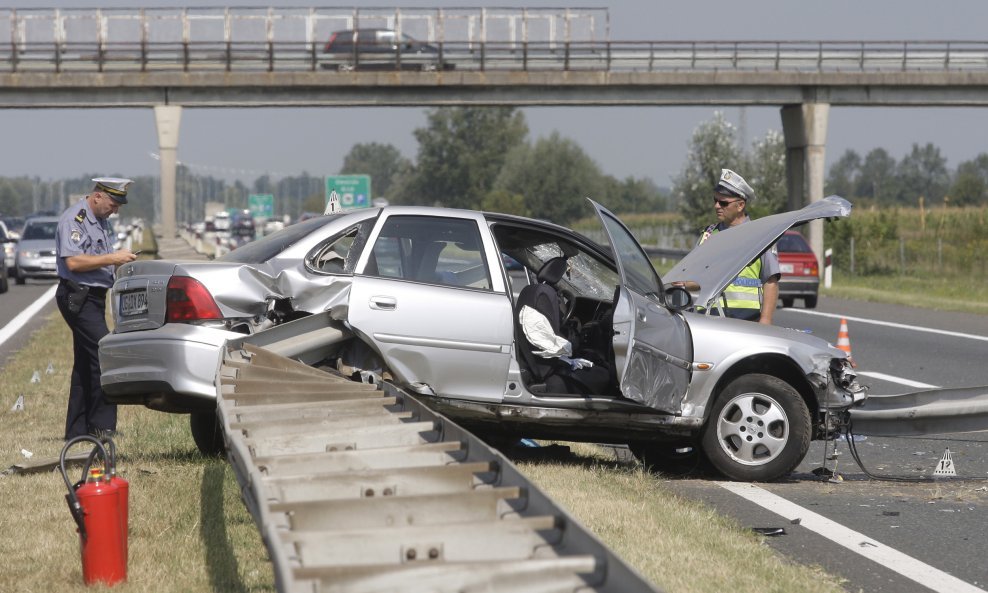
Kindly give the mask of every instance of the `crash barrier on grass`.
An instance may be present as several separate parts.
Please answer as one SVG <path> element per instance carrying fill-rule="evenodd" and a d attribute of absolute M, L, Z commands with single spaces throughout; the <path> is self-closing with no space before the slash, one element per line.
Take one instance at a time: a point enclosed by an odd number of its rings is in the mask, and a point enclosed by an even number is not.
<path fill-rule="evenodd" d="M 355 382 L 251 344 L 229 345 L 219 371 L 218 412 L 229 457 L 245 499 L 272 559 L 277 587 L 280 592 L 311 591 L 363 592 L 368 591 L 487 591 L 560 592 L 564 591 L 643 592 L 655 589 L 523 476 L 505 457 L 394 385 Z"/>

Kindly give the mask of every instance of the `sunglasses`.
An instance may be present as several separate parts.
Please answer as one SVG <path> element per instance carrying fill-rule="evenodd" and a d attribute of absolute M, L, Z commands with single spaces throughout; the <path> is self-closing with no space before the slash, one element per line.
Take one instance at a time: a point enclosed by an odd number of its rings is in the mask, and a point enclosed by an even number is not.
<path fill-rule="evenodd" d="M 714 202 L 722 208 L 726 208 L 733 203 L 741 201 L 740 199 L 734 200 L 726 200 L 714 198 Z"/>

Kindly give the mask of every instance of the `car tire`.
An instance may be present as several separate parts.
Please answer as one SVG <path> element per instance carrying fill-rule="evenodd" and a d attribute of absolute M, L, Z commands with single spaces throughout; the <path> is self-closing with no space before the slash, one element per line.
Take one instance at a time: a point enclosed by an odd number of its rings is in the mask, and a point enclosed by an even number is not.
<path fill-rule="evenodd" d="M 0 294 L 8 292 L 9 288 L 9 283 L 6 271 L 4 271 L 0 276 Z"/>
<path fill-rule="evenodd" d="M 816 308 L 818 300 L 817 294 L 813 296 L 808 296 L 804 297 L 804 302 L 805 308 L 811 309 Z"/>
<path fill-rule="evenodd" d="M 785 308 L 790 308 L 794 305 L 794 301 L 792 297 L 782 297 L 781 300 L 782 306 Z"/>
<path fill-rule="evenodd" d="M 17 270 L 15 268 L 15 281 L 17 285 L 23 285 L 26 283 L 26 279 L 24 275 Z"/>
<path fill-rule="evenodd" d="M 811 417 L 805 401 L 791 385 L 775 377 L 761 374 L 748 374 L 735 379 L 720 392 L 713 405 L 702 439 L 703 450 L 714 467 L 730 479 L 741 481 L 770 481 L 778 479 L 790 473 L 806 455 L 811 441 Z"/>
<path fill-rule="evenodd" d="M 193 439 L 198 449 L 204 456 L 211 457 L 219 456 L 225 454 L 225 445 L 221 428 L 215 411 L 203 411 L 201 412 L 191 412 L 190 417 L 190 426 Z"/>
<path fill-rule="evenodd" d="M 706 460 L 702 450 L 697 442 L 690 441 L 683 441 L 679 442 L 635 442 L 629 443 L 629 449 L 647 470 L 658 473 L 671 476 L 684 476 L 692 474 L 703 468 Z"/>

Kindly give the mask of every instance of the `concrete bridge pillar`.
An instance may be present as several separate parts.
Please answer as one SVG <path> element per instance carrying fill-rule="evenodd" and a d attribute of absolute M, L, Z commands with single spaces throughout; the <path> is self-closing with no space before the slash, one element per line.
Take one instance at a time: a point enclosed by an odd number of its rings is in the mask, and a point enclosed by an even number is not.
<path fill-rule="evenodd" d="M 181 106 L 173 105 L 156 105 L 154 111 L 159 145 L 161 206 L 162 218 L 161 225 L 163 237 L 172 238 L 176 236 L 176 190 L 177 150 L 181 112 Z"/>
<path fill-rule="evenodd" d="M 788 209 L 798 209 L 813 202 L 821 200 L 824 196 L 825 162 L 825 148 L 828 118 L 830 105 L 825 103 L 806 103 L 798 105 L 787 105 L 782 107 L 781 113 L 786 150 L 787 187 L 789 200 Z M 821 271 L 823 264 L 823 221 L 819 220 L 808 223 L 807 239 L 821 264 Z"/>

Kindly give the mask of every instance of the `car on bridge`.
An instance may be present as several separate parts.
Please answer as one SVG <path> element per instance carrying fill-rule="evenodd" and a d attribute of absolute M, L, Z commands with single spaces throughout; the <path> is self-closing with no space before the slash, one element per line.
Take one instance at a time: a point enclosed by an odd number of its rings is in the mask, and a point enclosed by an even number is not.
<path fill-rule="evenodd" d="M 662 281 L 637 241 L 618 218 L 591 200 L 608 239 L 606 246 L 551 222 L 500 214 L 426 207 L 367 208 L 312 218 L 248 244 L 212 262 L 137 261 L 120 267 L 111 293 L 115 330 L 99 343 L 103 390 L 110 401 L 192 414 L 193 435 L 201 450 L 214 451 L 216 371 L 224 346 L 244 340 L 277 341 L 295 358 L 361 381 L 391 381 L 420 396 L 425 403 L 481 435 L 497 439 L 521 437 L 627 443 L 646 462 L 663 470 L 682 466 L 684 454 L 707 457 L 724 475 L 741 480 L 772 480 L 787 474 L 802 460 L 812 439 L 832 435 L 844 411 L 864 397 L 845 353 L 817 337 L 786 329 L 693 312 L 695 305 L 708 309 L 739 271 L 795 223 L 850 215 L 850 203 L 832 196 L 796 212 L 765 217 L 711 238 L 684 258 Z M 549 332 L 562 357 L 547 357 L 538 333 Z M 508 270 L 506 256 L 525 271 Z"/>
<path fill-rule="evenodd" d="M 399 35 L 396 31 L 390 29 L 370 28 L 362 29 L 337 31 L 332 34 L 323 49 L 323 59 L 320 64 L 322 68 L 344 71 L 359 70 L 420 70 L 424 71 L 449 70 L 454 69 L 454 64 L 440 59 L 439 48 L 431 44 L 417 40 L 403 33 Z"/>

